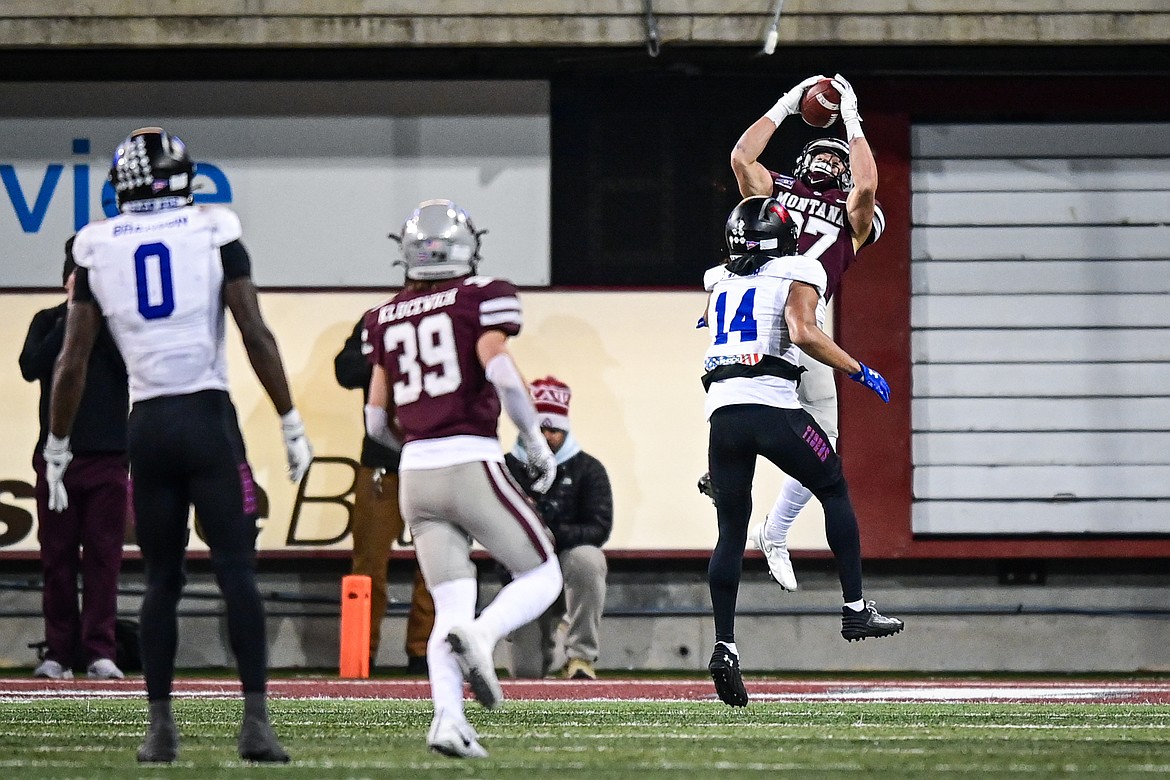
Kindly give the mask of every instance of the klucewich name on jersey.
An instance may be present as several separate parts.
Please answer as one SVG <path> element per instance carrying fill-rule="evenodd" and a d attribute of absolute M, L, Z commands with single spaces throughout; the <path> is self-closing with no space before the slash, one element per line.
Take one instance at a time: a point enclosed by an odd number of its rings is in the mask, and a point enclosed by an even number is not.
<path fill-rule="evenodd" d="M 389 305 L 379 310 L 378 320 L 380 324 L 447 307 L 455 304 L 458 288 L 453 288 Z"/>
<path fill-rule="evenodd" d="M 812 198 L 799 196 L 790 192 L 781 192 L 776 197 L 789 211 L 796 211 L 808 216 L 816 216 L 842 227 L 845 223 L 844 210 L 839 206 Z"/>

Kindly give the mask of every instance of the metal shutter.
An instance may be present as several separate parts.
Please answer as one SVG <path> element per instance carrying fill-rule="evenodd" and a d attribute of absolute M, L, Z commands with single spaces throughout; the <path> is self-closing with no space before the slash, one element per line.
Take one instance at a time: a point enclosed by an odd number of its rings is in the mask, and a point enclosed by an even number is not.
<path fill-rule="evenodd" d="M 923 125 L 913 128 L 912 308 L 914 532 L 921 534 L 1170 533 L 1170 217 L 1170 124 L 985 125 Z"/>

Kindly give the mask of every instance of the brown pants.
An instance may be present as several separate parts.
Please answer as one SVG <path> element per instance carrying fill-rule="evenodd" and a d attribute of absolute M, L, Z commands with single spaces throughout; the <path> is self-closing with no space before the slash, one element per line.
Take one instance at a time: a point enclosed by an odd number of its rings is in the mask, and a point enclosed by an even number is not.
<path fill-rule="evenodd" d="M 372 586 L 371 607 L 370 657 L 372 662 L 376 656 L 380 642 L 381 627 L 387 604 L 387 572 L 393 543 L 403 533 L 404 521 L 398 504 L 398 474 L 388 472 L 381 478 L 381 494 L 375 489 L 372 468 L 360 466 L 357 473 L 352 533 L 353 539 L 352 572 L 370 576 Z M 408 657 L 425 657 L 429 638 L 434 622 L 434 602 L 416 565 L 410 610 L 408 616 L 405 649 Z"/>

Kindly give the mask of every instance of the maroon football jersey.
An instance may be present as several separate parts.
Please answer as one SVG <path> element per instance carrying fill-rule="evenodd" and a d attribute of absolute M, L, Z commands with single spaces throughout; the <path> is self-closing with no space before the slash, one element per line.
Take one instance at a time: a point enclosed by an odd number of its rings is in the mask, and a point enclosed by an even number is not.
<path fill-rule="evenodd" d="M 800 231 L 798 239 L 798 251 L 807 257 L 818 260 L 825 269 L 828 279 L 825 298 L 829 299 L 837 291 L 842 276 L 855 259 L 852 235 L 847 223 L 846 203 L 847 193 L 839 189 L 813 190 L 803 180 L 770 171 L 774 185 L 773 194 L 796 218 Z M 885 222 L 881 204 L 876 202 L 871 233 L 863 246 L 867 246 L 880 238 Z"/>
<path fill-rule="evenodd" d="M 483 332 L 495 329 L 512 336 L 519 333 L 522 322 L 520 304 L 514 284 L 504 280 L 475 276 L 443 281 L 426 290 L 405 290 L 365 315 L 362 346 L 372 365 L 381 365 L 386 371 L 398 420 L 406 442 L 465 435 L 496 438 L 500 404 L 494 386 L 488 381 L 475 349 Z"/>

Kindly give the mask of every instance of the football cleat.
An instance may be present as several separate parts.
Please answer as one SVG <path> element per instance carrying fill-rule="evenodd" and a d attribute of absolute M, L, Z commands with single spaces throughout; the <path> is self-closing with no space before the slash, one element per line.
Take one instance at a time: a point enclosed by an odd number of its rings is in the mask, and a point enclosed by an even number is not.
<path fill-rule="evenodd" d="M 846 606 L 842 607 L 842 625 L 841 634 L 847 641 L 863 640 L 870 637 L 885 637 L 901 632 L 904 628 L 904 622 L 900 619 L 883 616 L 877 610 L 874 601 L 867 601 L 863 610 L 856 611 Z"/>
<path fill-rule="evenodd" d="M 136 758 L 139 763 L 170 763 L 176 760 L 179 749 L 179 735 L 175 722 L 170 718 L 158 718 L 150 721 L 143 743 L 137 753 Z"/>
<path fill-rule="evenodd" d="M 433 719 L 427 738 L 428 747 L 434 752 L 454 758 L 486 758 L 489 753 L 478 743 L 478 735 L 472 726 L 464 720 L 451 717 L 441 710 Z"/>
<path fill-rule="evenodd" d="M 718 696 L 725 704 L 735 707 L 745 707 L 748 703 L 748 696 L 742 678 L 738 656 L 722 642 L 716 644 L 708 668 L 715 686 Z"/>
<path fill-rule="evenodd" d="M 447 636 L 447 641 L 459 664 L 465 680 L 469 683 L 475 698 L 486 708 L 490 709 L 498 706 L 504 697 L 495 670 L 491 650 L 472 625 L 452 627 Z"/>
<path fill-rule="evenodd" d="M 265 719 L 254 717 L 245 716 L 238 738 L 238 752 L 242 760 L 263 763 L 288 763 L 291 759 L 279 742 L 269 722 Z"/>
<path fill-rule="evenodd" d="M 756 526 L 750 534 L 751 541 L 764 555 L 767 562 L 770 576 L 784 591 L 794 592 L 799 588 L 791 563 L 790 556 L 785 544 L 772 542 L 767 539 L 764 532 L 766 521 Z"/>

